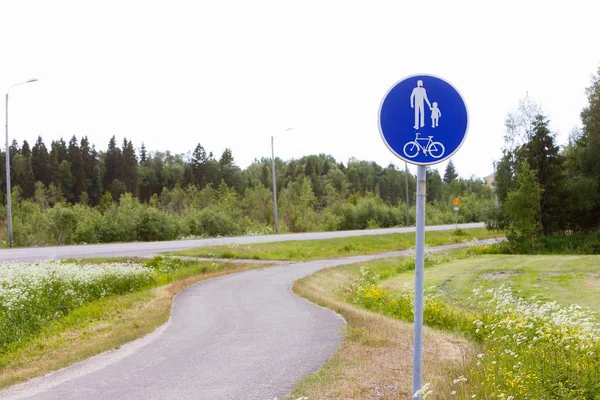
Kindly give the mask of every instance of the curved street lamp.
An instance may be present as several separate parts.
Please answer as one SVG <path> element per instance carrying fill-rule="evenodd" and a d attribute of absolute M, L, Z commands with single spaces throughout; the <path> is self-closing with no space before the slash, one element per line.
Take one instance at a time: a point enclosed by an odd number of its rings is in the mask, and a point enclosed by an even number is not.
<path fill-rule="evenodd" d="M 9 139 L 8 128 L 8 110 L 9 92 L 13 87 L 29 83 L 37 82 L 37 79 L 31 79 L 24 82 L 17 83 L 10 86 L 7 91 L 5 95 L 5 102 L 6 106 L 5 111 L 5 120 L 6 142 L 6 151 L 5 155 L 6 161 L 6 173 L 7 195 L 8 238 L 9 247 L 12 248 L 12 221 L 11 198 L 11 192 L 10 169 Z"/>

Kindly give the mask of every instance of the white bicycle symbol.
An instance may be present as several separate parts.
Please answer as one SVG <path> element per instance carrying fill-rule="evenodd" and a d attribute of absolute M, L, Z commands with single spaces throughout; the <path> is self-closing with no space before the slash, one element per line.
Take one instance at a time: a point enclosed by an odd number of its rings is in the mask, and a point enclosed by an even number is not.
<path fill-rule="evenodd" d="M 415 158 L 422 149 L 425 155 L 429 155 L 436 159 L 442 157 L 445 151 L 445 148 L 442 143 L 438 142 L 434 142 L 432 139 L 433 136 L 428 136 L 428 139 L 423 138 L 419 138 L 419 134 L 417 131 L 416 135 L 415 140 L 406 143 L 403 149 L 405 155 L 410 158 Z M 427 142 L 424 147 L 420 142 L 426 141 Z"/>

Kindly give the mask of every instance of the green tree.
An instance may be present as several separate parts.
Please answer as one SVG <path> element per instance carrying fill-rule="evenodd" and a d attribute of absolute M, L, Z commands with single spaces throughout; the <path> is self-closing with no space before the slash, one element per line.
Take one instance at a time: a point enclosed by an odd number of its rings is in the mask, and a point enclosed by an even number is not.
<path fill-rule="evenodd" d="M 104 173 L 103 186 L 106 188 L 110 188 L 114 180 L 121 178 L 122 158 L 122 154 L 120 150 L 117 145 L 115 136 L 112 136 L 109 142 L 108 149 L 104 155 L 105 175 Z M 114 200 L 118 200 L 118 196 L 117 198 Z"/>
<path fill-rule="evenodd" d="M 82 193 L 87 192 L 87 179 L 84 161 L 76 136 L 73 136 L 69 142 L 68 153 L 69 160 L 71 167 L 71 171 L 74 181 L 72 189 L 72 193 L 70 197 L 72 202 L 76 203 L 80 201 Z"/>
<path fill-rule="evenodd" d="M 426 168 L 426 199 L 433 204 L 436 204 L 441 201 L 442 197 L 442 192 L 443 186 L 442 179 L 437 169 L 433 170 L 433 172 L 430 168 Z"/>
<path fill-rule="evenodd" d="M 11 172 L 12 178 L 11 182 L 12 186 L 19 186 L 21 189 L 23 197 L 29 199 L 33 198 L 35 190 L 35 178 L 31 163 L 31 158 L 18 153 L 13 156 L 13 162 L 11 168 Z"/>
<path fill-rule="evenodd" d="M 207 165 L 208 159 L 207 154 L 203 146 L 199 142 L 192 154 L 191 163 L 193 178 L 193 183 L 197 185 L 202 189 L 209 181 L 207 174 Z"/>
<path fill-rule="evenodd" d="M 555 143 L 555 135 L 549 130 L 549 123 L 546 117 L 542 115 L 536 115 L 532 124 L 530 140 L 520 148 L 518 152 L 519 158 L 526 160 L 529 166 L 536 173 L 536 181 L 543 189 L 543 194 L 540 198 L 538 210 L 540 230 L 545 234 L 550 234 L 556 231 L 564 230 L 566 223 L 564 209 L 565 187 L 563 166 L 564 160 L 559 152 L 559 148 Z"/>
<path fill-rule="evenodd" d="M 131 141 L 127 141 L 127 139 L 124 139 L 122 153 L 122 158 L 121 179 L 125 184 L 127 192 L 131 193 L 135 196 L 137 196 L 138 182 L 138 163 L 133 145 Z"/>
<path fill-rule="evenodd" d="M 454 180 L 458 178 L 458 174 L 456 171 L 452 160 L 450 160 L 445 170 L 443 181 L 447 184 L 449 184 Z"/>
<path fill-rule="evenodd" d="M 75 179 L 72 174 L 71 169 L 71 165 L 69 161 L 64 160 L 60 163 L 59 170 L 60 191 L 62 195 L 67 201 L 72 202 L 73 200 L 73 187 L 75 183 Z"/>
<path fill-rule="evenodd" d="M 307 177 L 303 176 L 299 178 L 299 180 L 291 183 L 280 193 L 281 205 L 280 214 L 288 229 L 293 232 L 305 232 L 315 229 L 315 217 L 314 206 L 317 200 L 311 186 L 310 181 Z"/>
<path fill-rule="evenodd" d="M 110 187 L 110 192 L 112 195 L 114 201 L 116 202 L 120 200 L 121 196 L 127 193 L 127 188 L 125 184 L 125 183 L 118 179 L 114 179 L 111 183 Z"/>
<path fill-rule="evenodd" d="M 36 181 L 40 181 L 47 186 L 52 182 L 51 177 L 51 167 L 49 154 L 41 136 L 39 136 L 35 144 L 32 149 L 32 153 L 31 157 L 32 167 L 33 173 Z"/>
<path fill-rule="evenodd" d="M 535 247 L 535 237 L 539 230 L 539 203 L 543 193 L 543 189 L 541 185 L 537 183 L 535 171 L 530 168 L 527 162 L 524 161 L 519 164 L 519 170 L 516 177 L 516 189 L 510 191 L 507 196 L 505 207 L 511 222 L 509 238 L 516 240 L 527 239 L 531 241 L 531 248 Z"/>
<path fill-rule="evenodd" d="M 140 165 L 142 165 L 147 161 L 148 157 L 148 153 L 146 148 L 144 142 L 142 142 L 140 152 Z"/>

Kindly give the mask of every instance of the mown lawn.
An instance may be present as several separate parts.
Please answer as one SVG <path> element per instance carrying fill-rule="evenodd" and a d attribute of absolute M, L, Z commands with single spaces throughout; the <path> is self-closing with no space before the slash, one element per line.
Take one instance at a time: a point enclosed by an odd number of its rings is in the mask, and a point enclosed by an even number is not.
<path fill-rule="evenodd" d="M 575 304 L 588 308 L 596 313 L 600 313 L 600 256 L 535 256 L 513 255 L 484 255 L 473 258 L 460 260 L 425 269 L 425 287 L 436 286 L 445 299 L 456 306 L 462 307 L 466 306 L 466 300 L 471 296 L 473 288 L 480 286 L 487 288 L 497 288 L 503 285 L 510 285 L 513 291 L 521 297 L 530 298 L 535 296 L 542 301 L 555 301 L 564 306 Z M 406 285 L 410 286 L 414 284 L 414 274 L 409 271 L 383 282 L 383 287 L 394 290 L 402 290 Z"/>

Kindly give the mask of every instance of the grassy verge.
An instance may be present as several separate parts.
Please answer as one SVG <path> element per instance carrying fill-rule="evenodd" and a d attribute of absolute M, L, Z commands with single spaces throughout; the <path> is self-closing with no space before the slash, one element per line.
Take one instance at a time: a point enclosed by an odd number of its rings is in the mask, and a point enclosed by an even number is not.
<path fill-rule="evenodd" d="M 58 320 L 48 324 L 34 336 L 6 348 L 0 352 L 0 389 L 28 379 L 69 365 L 105 351 L 118 348 L 123 344 L 152 332 L 169 318 L 173 297 L 180 291 L 197 282 L 222 275 L 265 266 L 261 266 L 238 263 L 186 262 L 180 264 L 180 268 L 162 274 L 156 286 L 137 292 L 117 296 L 113 296 L 90 302 L 77 308 Z"/>
<path fill-rule="evenodd" d="M 360 270 L 360 265 L 350 265 L 321 271 L 294 283 L 294 292 L 316 303 L 342 314 L 348 323 L 345 339 L 342 345 L 329 362 L 319 371 L 301 381 L 289 396 L 290 400 L 305 397 L 309 399 L 405 399 L 411 398 L 412 370 L 412 324 L 369 311 L 347 301 L 347 289 L 353 285 Z M 460 370 L 465 367 L 465 361 L 475 356 L 479 350 L 479 346 L 456 334 L 426 328 L 424 335 L 424 382 L 432 383 L 436 391 L 430 399 L 445 399 L 449 397 L 438 393 L 450 393 L 452 386 L 446 379 L 450 371 Z M 399 268 L 410 268 L 409 264 Z"/>
<path fill-rule="evenodd" d="M 523 399 L 527 398 L 600 399 L 600 329 L 597 321 L 600 308 L 600 274 L 597 267 L 600 256 L 505 256 L 493 255 L 469 257 L 487 249 L 473 248 L 443 254 L 431 254 L 426 261 L 426 293 L 424 318 L 427 325 L 470 338 L 472 346 L 480 348 L 479 354 L 465 359 L 462 365 L 435 358 L 428 360 L 430 369 L 445 369 L 445 376 L 433 375 L 424 378 L 424 382 L 431 382 L 433 392 L 429 398 L 484 398 Z M 410 258 L 382 260 L 340 268 L 344 277 L 341 286 L 325 288 L 321 296 L 335 300 L 343 306 L 321 301 L 333 309 L 355 306 L 408 323 L 412 322 L 414 263 Z M 350 334 L 339 354 L 320 372 L 304 381 L 294 394 L 305 395 L 328 389 L 336 381 L 338 386 L 352 385 L 351 380 L 358 379 L 337 368 L 351 344 Z M 369 369 L 370 362 L 366 356 L 364 361 L 357 360 L 359 370 Z M 353 398 L 372 398 L 360 392 L 346 395 Z M 391 393 L 380 398 L 408 398 L 400 394 Z M 390 371 L 371 371 L 385 377 Z M 378 368 L 395 368 L 391 365 L 379 364 Z M 350 322 L 350 332 L 357 326 L 355 322 Z M 311 298 L 315 294 L 298 292 Z M 363 332 L 374 338 L 368 329 Z M 333 274 L 334 269 L 322 273 Z M 581 309 L 573 303 L 585 305 Z"/>
<path fill-rule="evenodd" d="M 170 253 L 174 255 L 211 258 L 281 260 L 312 260 L 370 254 L 409 249 L 415 246 L 415 233 L 404 233 L 329 239 L 306 241 L 295 241 L 241 245 L 232 245 L 205 247 Z M 474 228 L 448 231 L 430 231 L 425 234 L 426 246 L 433 246 L 460 243 L 466 240 L 491 238 L 502 236 L 502 232 L 485 230 L 485 228 Z"/>

